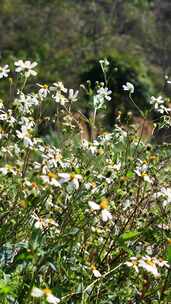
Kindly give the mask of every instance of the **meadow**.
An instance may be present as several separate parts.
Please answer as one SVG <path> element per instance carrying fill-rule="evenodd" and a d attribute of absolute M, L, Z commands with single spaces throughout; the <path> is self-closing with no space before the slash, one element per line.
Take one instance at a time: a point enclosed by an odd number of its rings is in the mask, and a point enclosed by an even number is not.
<path fill-rule="evenodd" d="M 103 132 L 93 140 L 79 139 L 79 123 L 74 113 L 82 92 L 86 92 L 91 103 L 93 114 L 89 120 L 80 112 L 81 116 L 91 127 L 95 129 L 99 113 L 105 113 L 107 105 L 111 102 L 111 92 L 108 88 L 106 74 L 110 63 L 105 59 L 100 61 L 101 69 L 104 76 L 104 82 L 97 82 L 93 90 L 89 82 L 80 86 L 80 92 L 65 88 L 63 82 L 56 82 L 51 84 L 37 83 L 36 79 L 39 67 L 36 62 L 19 60 L 0 66 L 0 82 L 7 82 L 6 96 L 0 99 L 0 227 L 0 304 L 76 303 L 83 304 L 134 304 L 138 303 L 159 304 L 171 304 L 171 277 L 170 273 L 171 257 L 171 179 L 170 145 L 166 143 L 159 145 L 143 140 L 143 122 L 138 135 L 135 127 L 127 121 L 124 128 L 118 119 L 111 132 Z M 123 91 L 144 121 L 150 112 L 155 111 L 160 117 L 155 126 L 156 128 L 169 127 L 171 122 L 169 108 L 165 99 L 160 96 L 150 97 L 148 113 L 143 111 L 134 100 L 135 87 L 131 82 L 123 83 Z M 58 126 L 57 132 L 47 132 L 50 124 Z M 47 134 L 41 135 L 40 125 L 45 127 Z M 46 109 L 53 109 L 53 115 L 47 115 Z"/>

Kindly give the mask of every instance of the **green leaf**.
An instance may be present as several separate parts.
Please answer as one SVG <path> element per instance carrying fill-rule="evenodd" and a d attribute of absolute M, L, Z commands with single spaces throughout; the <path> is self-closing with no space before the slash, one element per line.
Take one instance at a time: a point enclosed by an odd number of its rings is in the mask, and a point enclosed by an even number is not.
<path fill-rule="evenodd" d="M 134 238 L 140 234 L 140 232 L 136 231 L 128 231 L 124 233 L 119 237 L 124 241 L 126 241 L 131 239 Z"/>
<path fill-rule="evenodd" d="M 135 175 L 134 172 L 130 171 L 128 171 L 126 175 L 126 176 L 130 178 L 134 176 Z"/>
<path fill-rule="evenodd" d="M 169 263 L 171 263 L 171 245 L 169 245 L 167 251 L 167 258 Z"/>

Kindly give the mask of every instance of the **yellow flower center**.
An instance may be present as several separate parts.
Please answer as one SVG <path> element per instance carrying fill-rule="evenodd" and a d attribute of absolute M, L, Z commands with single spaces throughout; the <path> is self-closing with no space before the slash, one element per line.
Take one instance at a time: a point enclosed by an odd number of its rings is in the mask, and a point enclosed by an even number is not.
<path fill-rule="evenodd" d="M 48 89 L 48 85 L 47 84 L 43 84 L 42 87 L 42 88 L 47 89 Z"/>
<path fill-rule="evenodd" d="M 155 265 L 153 261 L 150 259 L 148 259 L 145 261 L 148 265 L 153 266 Z"/>
<path fill-rule="evenodd" d="M 108 208 L 108 204 L 109 204 L 107 199 L 105 198 L 103 199 L 102 200 L 100 204 L 101 209 L 107 209 Z"/>
<path fill-rule="evenodd" d="M 171 239 L 168 239 L 167 241 L 170 246 L 171 244 Z"/>
<path fill-rule="evenodd" d="M 76 176 L 75 173 L 71 173 L 70 176 L 70 181 L 72 181 L 75 177 Z"/>
<path fill-rule="evenodd" d="M 46 289 L 43 289 L 44 294 L 48 296 L 48 295 L 52 294 L 51 290 L 48 288 L 44 288 Z"/>
<path fill-rule="evenodd" d="M 141 175 L 142 177 L 147 176 L 147 173 L 146 172 L 142 172 Z"/>
<path fill-rule="evenodd" d="M 157 156 L 153 155 L 152 154 L 149 158 L 149 160 L 151 160 L 152 161 L 157 159 Z"/>
<path fill-rule="evenodd" d="M 53 179 L 52 178 L 56 179 L 57 177 L 57 175 L 56 174 L 52 172 L 48 172 L 48 175 L 49 179 Z"/>
<path fill-rule="evenodd" d="M 94 271 L 92 270 L 96 270 L 96 268 L 94 264 L 91 265 L 91 270 Z"/>
<path fill-rule="evenodd" d="M 96 186 L 96 182 L 92 181 L 94 182 L 91 182 L 92 189 L 93 188 L 97 187 Z"/>

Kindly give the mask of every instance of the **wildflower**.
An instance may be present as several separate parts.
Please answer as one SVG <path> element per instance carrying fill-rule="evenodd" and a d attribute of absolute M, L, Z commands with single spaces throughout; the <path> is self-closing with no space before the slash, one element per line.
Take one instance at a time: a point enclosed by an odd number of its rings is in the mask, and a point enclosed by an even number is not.
<path fill-rule="evenodd" d="M 96 269 L 95 265 L 92 265 L 91 268 L 92 271 L 94 276 L 97 278 L 100 278 L 101 277 L 101 273 Z"/>
<path fill-rule="evenodd" d="M 155 279 L 156 278 L 160 277 L 160 273 L 159 273 L 157 268 L 156 265 L 156 260 L 148 256 L 143 257 L 142 259 L 140 259 L 139 263 L 139 267 L 141 267 L 154 275 Z"/>
<path fill-rule="evenodd" d="M 79 92 L 78 90 L 74 92 L 73 88 L 72 90 L 71 88 L 69 91 L 68 99 L 72 102 L 78 101 L 77 100 L 77 99 Z"/>
<path fill-rule="evenodd" d="M 156 257 L 145 256 L 141 258 L 132 257 L 131 260 L 131 261 L 125 263 L 127 266 L 132 267 L 137 271 L 135 272 L 139 272 L 139 267 L 140 267 L 151 273 L 155 278 L 159 278 L 160 277 L 160 273 L 158 271 L 157 266 L 162 267 L 170 267 L 168 263 L 162 259 L 161 258 L 157 259 Z"/>
<path fill-rule="evenodd" d="M 37 72 L 33 69 L 37 66 L 37 62 L 32 62 L 28 60 L 27 61 L 19 60 L 15 62 L 16 69 L 15 70 L 17 73 L 24 72 L 25 77 L 27 78 L 31 76 L 32 74 L 32 76 L 36 76 L 37 74 Z"/>
<path fill-rule="evenodd" d="M 18 131 L 16 131 L 17 136 L 19 139 L 23 139 L 24 143 L 24 145 L 28 147 L 29 146 L 33 146 L 33 142 L 32 142 L 30 133 L 30 129 L 28 125 L 22 125 L 21 127 L 21 131 L 16 130 Z"/>
<path fill-rule="evenodd" d="M 34 286 L 31 292 L 31 296 L 33 297 L 37 297 L 37 298 L 45 296 L 48 303 L 56 304 L 60 302 L 60 299 L 56 297 L 52 294 L 52 291 L 48 288 L 42 289 L 35 287 Z"/>
<path fill-rule="evenodd" d="M 41 177 L 44 183 L 48 183 L 46 184 L 57 187 L 61 187 L 61 185 L 57 179 L 58 179 L 58 175 L 56 175 L 56 174 L 52 172 L 48 172 L 47 175 L 42 175 Z"/>
<path fill-rule="evenodd" d="M 46 228 L 50 227 L 48 226 L 53 226 L 57 227 L 59 226 L 57 222 L 56 223 L 53 219 L 49 218 L 51 219 L 48 218 L 44 219 L 38 216 L 36 215 L 38 214 L 33 214 L 32 217 L 34 221 L 35 219 L 34 227 L 35 225 L 35 228 L 43 230 L 41 229 Z"/>
<path fill-rule="evenodd" d="M 64 87 L 63 83 L 59 81 L 60 82 L 54 83 L 53 84 L 50 88 L 51 91 L 60 91 L 64 93 L 67 93 L 68 89 L 67 91 L 67 88 Z"/>
<path fill-rule="evenodd" d="M 149 183 L 150 183 L 152 182 L 148 174 L 147 175 L 148 166 L 146 164 L 142 164 L 142 166 L 138 166 L 135 171 L 135 172 L 138 176 L 143 178 L 144 180 L 145 181 Z"/>
<path fill-rule="evenodd" d="M 77 189 L 79 188 L 79 180 L 83 179 L 82 178 L 82 176 L 78 174 L 72 173 L 58 173 L 58 177 L 60 178 L 59 183 L 62 184 L 68 182 L 71 187 Z"/>
<path fill-rule="evenodd" d="M 161 258 L 157 259 L 156 258 L 156 263 L 158 266 L 163 268 L 164 267 L 170 268 L 170 266 L 167 261 L 166 261 Z"/>
<path fill-rule="evenodd" d="M 150 104 L 154 105 L 154 108 L 157 109 L 161 106 L 160 105 L 164 104 L 164 98 L 163 100 L 162 96 L 160 96 L 156 98 L 153 96 L 152 96 L 150 100 Z"/>
<path fill-rule="evenodd" d="M 44 98 L 46 98 L 49 92 L 50 92 L 47 84 L 42 84 L 44 85 L 38 84 L 36 84 L 40 87 L 39 91 L 39 95 Z"/>
<path fill-rule="evenodd" d="M 128 260 L 125 264 L 129 267 L 133 267 L 137 273 L 139 272 L 138 265 L 138 259 L 135 257 L 131 257 L 129 262 Z"/>
<path fill-rule="evenodd" d="M 115 165 L 114 163 L 113 169 L 114 167 L 114 170 L 119 171 L 120 171 L 121 167 L 121 163 L 118 159 Z"/>
<path fill-rule="evenodd" d="M 61 92 L 56 92 L 56 94 L 54 95 L 52 95 L 52 97 L 56 103 L 58 103 L 62 105 L 63 107 L 66 103 L 70 102 L 69 101 L 66 97 L 61 94 Z"/>
<path fill-rule="evenodd" d="M 123 90 L 126 91 L 130 92 L 130 94 L 133 94 L 134 92 L 134 85 L 132 83 L 128 82 L 126 82 L 126 85 L 123 85 Z"/>
<path fill-rule="evenodd" d="M 5 176 L 9 173 L 14 174 L 12 175 L 17 175 L 17 171 L 16 168 L 9 164 L 4 165 L 6 166 L 0 168 L 0 173 L 1 173 Z"/>
<path fill-rule="evenodd" d="M 49 303 L 56 304 L 60 302 L 60 299 L 54 296 L 49 288 L 45 288 L 44 290 L 43 288 L 43 291 L 46 297 L 47 302 Z"/>
<path fill-rule="evenodd" d="M 162 96 L 160 96 L 156 98 L 153 95 L 150 100 L 150 104 L 154 106 L 154 110 L 155 110 L 160 113 L 162 114 L 166 112 L 166 113 L 170 112 L 170 109 L 165 107 L 164 102 L 165 104 L 164 98 L 163 100 Z"/>
<path fill-rule="evenodd" d="M 8 73 L 10 72 L 9 66 L 7 65 L 2 66 L 4 67 L 0 66 L 0 79 L 8 77 Z"/>
<path fill-rule="evenodd" d="M 155 194 L 154 196 L 158 198 L 163 197 L 165 198 L 163 202 L 163 206 L 167 206 L 167 205 L 171 204 L 171 188 L 168 188 L 162 187 L 160 191 Z"/>
<path fill-rule="evenodd" d="M 101 214 L 102 220 L 103 222 L 107 222 L 107 221 L 112 219 L 112 214 L 107 210 L 108 206 L 108 201 L 105 197 L 104 200 L 103 198 L 100 204 L 96 204 L 95 202 L 91 201 L 88 202 L 89 207 L 94 210 L 101 210 Z"/>
<path fill-rule="evenodd" d="M 99 98 L 105 99 L 109 101 L 111 100 L 111 97 L 109 95 L 113 92 L 106 87 L 104 88 L 102 87 L 97 90 L 97 95 L 98 93 Z"/>
<path fill-rule="evenodd" d="M 110 65 L 109 61 L 108 61 L 106 57 L 105 59 L 99 60 L 99 62 L 101 66 L 105 66 L 105 67 Z"/>

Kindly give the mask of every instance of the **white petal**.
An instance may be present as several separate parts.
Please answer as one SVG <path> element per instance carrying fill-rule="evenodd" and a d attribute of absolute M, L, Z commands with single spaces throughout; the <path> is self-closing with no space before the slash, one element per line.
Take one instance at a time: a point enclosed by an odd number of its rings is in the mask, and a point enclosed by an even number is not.
<path fill-rule="evenodd" d="M 36 287 L 33 287 L 32 291 L 31 292 L 31 296 L 34 297 L 42 297 L 44 294 L 44 292 L 40 289 Z"/>
<path fill-rule="evenodd" d="M 70 178 L 70 174 L 68 173 L 58 173 L 58 176 L 65 180 L 66 181 L 68 181 Z"/>
<path fill-rule="evenodd" d="M 104 209 L 103 208 L 101 215 L 102 215 L 102 219 L 104 222 L 108 222 L 107 221 L 112 219 L 112 215 L 111 214 L 108 210 Z"/>
<path fill-rule="evenodd" d="M 60 299 L 51 294 L 50 293 L 47 297 L 47 302 L 49 303 L 56 304 L 60 302 Z"/>
<path fill-rule="evenodd" d="M 101 277 L 101 273 L 96 269 L 92 271 L 94 272 L 93 273 L 96 278 L 97 278 Z"/>
<path fill-rule="evenodd" d="M 96 210 L 100 210 L 100 206 L 94 202 L 93 201 L 89 201 L 88 204 L 91 209 Z"/>

